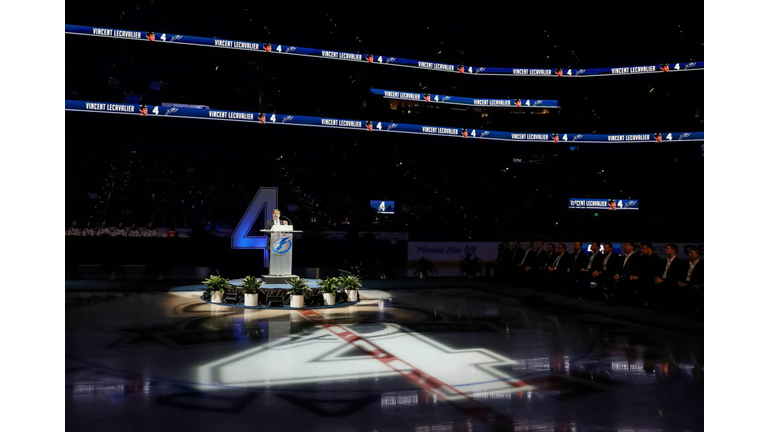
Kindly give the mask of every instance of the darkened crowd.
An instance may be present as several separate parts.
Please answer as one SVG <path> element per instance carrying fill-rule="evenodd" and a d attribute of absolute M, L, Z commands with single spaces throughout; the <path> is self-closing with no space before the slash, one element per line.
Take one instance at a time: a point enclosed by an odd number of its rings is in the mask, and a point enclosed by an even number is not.
<path fill-rule="evenodd" d="M 544 291 L 555 292 L 583 299 L 601 299 L 611 305 L 622 303 L 695 315 L 703 312 L 704 263 L 699 248 L 689 248 L 687 261 L 678 256 L 679 248 L 674 244 L 667 244 L 665 248 L 666 260 L 654 255 L 652 243 L 636 244 L 629 242 L 623 244 L 623 251 L 614 250 L 612 243 L 592 243 L 588 253 L 583 248 L 581 242 L 574 242 L 571 254 L 564 243 L 548 243 L 545 250 L 543 241 L 500 243 L 496 261 L 486 264 L 486 275 L 496 278 L 500 283 L 531 287 Z"/>
<path fill-rule="evenodd" d="M 84 228 L 80 228 L 77 221 L 72 221 L 71 226 L 66 229 L 66 236 L 81 236 L 86 237 L 90 236 L 103 237 L 158 237 L 157 231 L 154 227 L 152 222 L 149 222 L 145 228 L 139 229 L 134 222 L 129 229 L 125 228 L 123 222 L 119 222 L 116 227 L 109 227 L 105 219 L 98 227 L 94 228 L 89 220 Z"/>

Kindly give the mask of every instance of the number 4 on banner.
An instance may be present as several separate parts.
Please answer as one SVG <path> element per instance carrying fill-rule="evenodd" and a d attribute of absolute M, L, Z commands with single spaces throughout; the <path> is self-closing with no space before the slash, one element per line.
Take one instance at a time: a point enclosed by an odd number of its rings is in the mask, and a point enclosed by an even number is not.
<path fill-rule="evenodd" d="M 282 50 L 281 45 L 277 45 L 279 46 L 275 49 L 277 50 L 275 51 L 282 52 Z"/>
<path fill-rule="evenodd" d="M 166 34 L 162 34 L 160 38 L 162 41 L 166 41 Z"/>
<path fill-rule="evenodd" d="M 264 213 L 266 219 L 273 209 L 277 208 L 278 196 L 278 187 L 261 187 L 253 199 L 234 231 L 231 238 L 231 249 L 264 249 L 264 267 L 268 265 L 269 252 L 267 248 L 268 244 L 268 235 L 248 235 L 253 230 L 258 231 L 259 227 L 254 226 L 261 214 Z"/>
<path fill-rule="evenodd" d="M 159 114 L 159 108 L 160 107 L 156 106 L 155 107 L 152 111 L 153 114 Z"/>
<path fill-rule="evenodd" d="M 668 140 L 672 140 L 673 138 L 671 133 L 669 133 L 666 138 Z"/>
<path fill-rule="evenodd" d="M 270 118 L 270 121 L 275 122 L 276 122 L 276 117 L 274 113 Z"/>

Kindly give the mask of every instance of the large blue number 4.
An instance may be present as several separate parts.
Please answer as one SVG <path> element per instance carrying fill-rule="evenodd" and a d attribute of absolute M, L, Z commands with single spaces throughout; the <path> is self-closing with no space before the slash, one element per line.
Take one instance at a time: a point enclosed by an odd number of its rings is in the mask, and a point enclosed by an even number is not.
<path fill-rule="evenodd" d="M 268 239 L 268 235 L 249 235 L 254 228 L 254 225 L 262 212 L 265 212 L 265 217 L 270 214 L 273 209 L 277 208 L 278 196 L 278 187 L 261 187 L 258 191 L 242 218 L 233 232 L 231 239 L 231 249 L 262 249 L 264 252 L 264 267 L 268 266 L 269 258 Z"/>

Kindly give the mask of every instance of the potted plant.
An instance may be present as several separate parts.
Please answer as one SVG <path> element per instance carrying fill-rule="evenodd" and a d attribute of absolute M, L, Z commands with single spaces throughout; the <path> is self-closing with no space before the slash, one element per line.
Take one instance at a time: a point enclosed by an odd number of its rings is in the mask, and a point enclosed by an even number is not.
<path fill-rule="evenodd" d="M 436 274 L 437 272 L 432 261 L 424 257 L 423 257 L 417 261 L 413 265 L 419 278 L 422 279 L 426 277 L 430 273 Z"/>
<path fill-rule="evenodd" d="M 347 294 L 349 301 L 358 301 L 358 291 L 362 286 L 361 281 L 359 277 L 354 275 L 350 275 L 341 278 L 341 285 L 345 290 Z"/>
<path fill-rule="evenodd" d="M 294 308 L 304 308 L 304 297 L 309 290 L 308 284 L 306 280 L 301 278 L 292 278 L 287 280 L 288 283 L 291 288 L 289 294 L 290 292 L 290 306 Z"/>
<path fill-rule="evenodd" d="M 321 288 L 320 290 L 323 294 L 323 305 L 334 305 L 337 289 L 340 285 L 340 279 L 336 277 L 329 277 L 325 279 L 318 282 Z"/>
<path fill-rule="evenodd" d="M 210 293 L 212 303 L 223 303 L 223 298 L 224 292 L 229 286 L 229 280 L 222 277 L 218 275 L 210 275 L 208 279 L 202 281 L 203 284 L 207 285 L 207 289 Z"/>
<path fill-rule="evenodd" d="M 264 283 L 263 280 L 257 278 L 249 275 L 244 278 L 242 283 L 243 289 L 245 293 L 244 306 L 258 306 L 258 299 L 260 293 L 264 297 L 264 293 L 259 287 Z"/>
<path fill-rule="evenodd" d="M 461 274 L 466 274 L 470 278 L 474 277 L 480 270 L 479 258 L 471 252 L 466 252 L 460 264 L 459 269 Z"/>

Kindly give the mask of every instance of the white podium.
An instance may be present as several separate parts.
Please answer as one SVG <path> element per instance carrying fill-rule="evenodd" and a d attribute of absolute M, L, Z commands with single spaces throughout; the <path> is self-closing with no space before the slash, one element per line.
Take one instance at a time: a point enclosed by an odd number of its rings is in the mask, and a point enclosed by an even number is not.
<path fill-rule="evenodd" d="M 280 226 L 278 230 L 261 230 L 261 232 L 270 233 L 270 240 L 268 245 L 270 254 L 269 271 L 269 275 L 264 275 L 264 279 L 266 283 L 277 282 L 274 280 L 268 282 L 268 278 L 283 280 L 290 278 L 297 278 L 292 273 L 293 234 L 303 232 L 294 230 L 293 231 L 292 226 Z"/>

